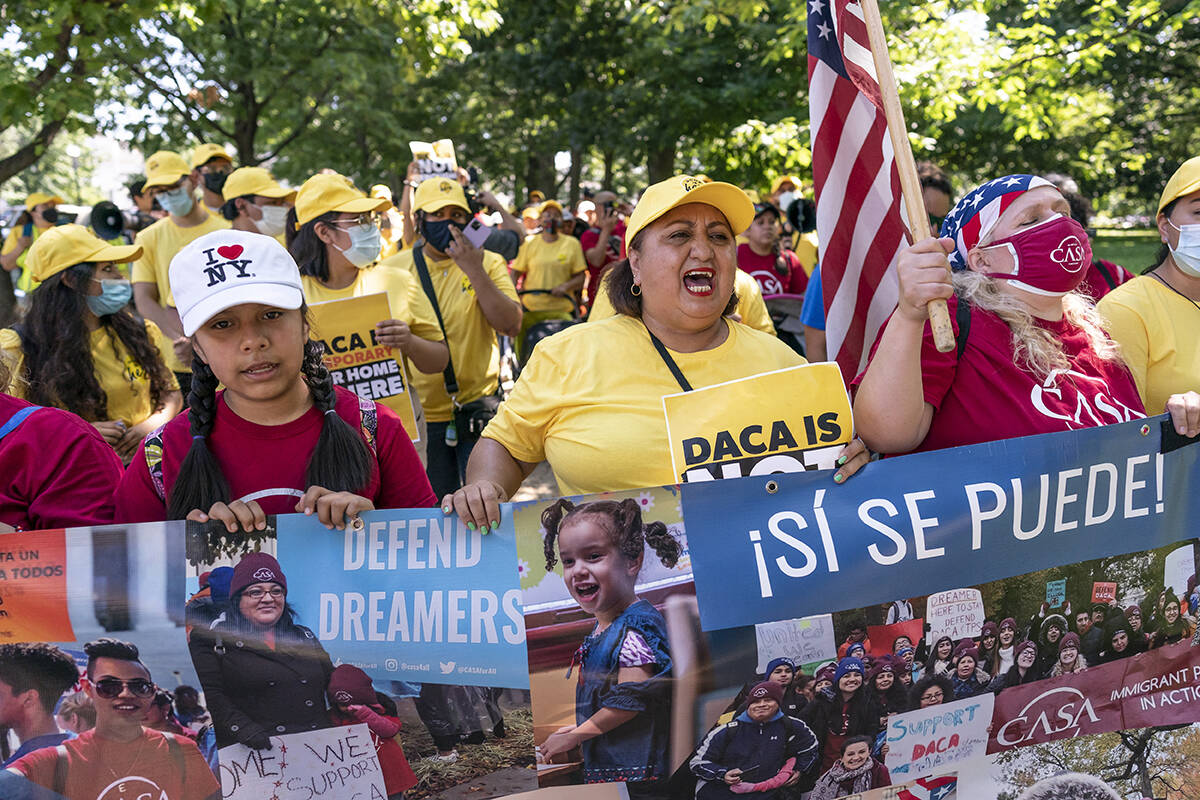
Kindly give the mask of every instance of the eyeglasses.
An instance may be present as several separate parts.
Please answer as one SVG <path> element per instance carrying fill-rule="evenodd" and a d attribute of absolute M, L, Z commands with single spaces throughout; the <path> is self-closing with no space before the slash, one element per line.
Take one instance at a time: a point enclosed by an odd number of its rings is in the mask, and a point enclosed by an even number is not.
<path fill-rule="evenodd" d="M 269 589 L 254 588 L 246 590 L 243 595 L 248 598 L 255 601 L 261 600 L 264 596 L 269 594 L 272 599 L 279 599 L 285 596 L 285 591 L 280 587 L 275 586 Z"/>
<path fill-rule="evenodd" d="M 940 691 L 923 694 L 920 700 L 930 702 L 944 700 L 944 693 Z"/>
<path fill-rule="evenodd" d="M 114 699 L 120 696 L 123 690 L 128 689 L 130 693 L 139 698 L 146 698 L 152 696 L 158 688 L 151 681 L 144 679 L 123 680 L 115 678 L 103 678 L 93 684 L 98 695 L 106 699 Z"/>
<path fill-rule="evenodd" d="M 367 225 L 375 224 L 377 221 L 377 215 L 371 212 L 365 212 L 349 219 L 339 219 L 325 223 L 331 226 L 340 227 L 344 225 L 348 226 Z"/>
<path fill-rule="evenodd" d="M 182 187 L 188 176 L 183 176 L 176 182 L 168 186 L 156 186 L 146 190 L 146 194 L 151 197 L 158 197 L 158 196 L 178 189 Z"/>

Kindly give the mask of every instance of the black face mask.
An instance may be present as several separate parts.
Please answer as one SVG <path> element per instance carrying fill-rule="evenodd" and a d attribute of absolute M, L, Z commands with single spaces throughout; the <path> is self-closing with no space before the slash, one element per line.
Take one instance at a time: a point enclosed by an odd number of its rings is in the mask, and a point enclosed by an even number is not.
<path fill-rule="evenodd" d="M 203 174 L 203 181 L 206 189 L 214 193 L 220 194 L 228 177 L 228 173 L 221 173 L 212 172 Z"/>
<path fill-rule="evenodd" d="M 53 225 L 59 220 L 59 213 L 56 208 L 52 207 L 42 210 L 41 215 L 45 222 Z"/>
<path fill-rule="evenodd" d="M 422 234 L 428 244 L 437 251 L 445 253 L 453 238 L 450 227 L 454 225 L 461 233 L 465 226 L 452 220 L 445 219 L 443 220 L 426 220 L 422 222 Z"/>

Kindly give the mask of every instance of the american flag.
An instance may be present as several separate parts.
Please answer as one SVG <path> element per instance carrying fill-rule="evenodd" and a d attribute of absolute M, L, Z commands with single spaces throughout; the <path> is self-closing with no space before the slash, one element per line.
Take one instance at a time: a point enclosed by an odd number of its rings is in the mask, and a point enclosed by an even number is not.
<path fill-rule="evenodd" d="M 898 302 L 898 284 L 893 266 L 901 249 L 907 244 L 907 225 L 900 200 L 901 191 L 861 6 L 846 0 L 808 0 L 808 52 L 810 117 L 815 193 L 828 353 L 837 360 L 848 383 L 862 369 L 878 332 Z"/>
<path fill-rule="evenodd" d="M 956 795 L 957 780 L 956 776 L 942 776 L 944 777 L 926 778 L 918 779 L 915 783 L 899 791 L 897 796 L 899 800 L 952 800 Z"/>

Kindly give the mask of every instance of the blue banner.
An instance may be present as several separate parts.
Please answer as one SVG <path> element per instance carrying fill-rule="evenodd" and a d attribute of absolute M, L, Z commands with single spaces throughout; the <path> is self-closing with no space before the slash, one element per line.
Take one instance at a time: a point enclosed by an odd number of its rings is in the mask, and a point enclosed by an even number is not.
<path fill-rule="evenodd" d="M 1200 445 L 1177 438 L 1160 417 L 1125 424 L 1002 441 L 876 461 L 839 487 L 828 472 L 810 472 L 684 484 L 683 507 L 704 630 L 713 630 L 840 610 L 987 582 L 1054 566 L 1162 546 L 1200 533 Z"/>
<path fill-rule="evenodd" d="M 288 600 L 296 607 L 303 622 L 314 630 L 334 662 L 357 665 L 377 680 L 400 680 L 423 683 L 520 688 L 529 688 L 523 611 L 518 580 L 515 535 L 510 513 L 503 516 L 499 530 L 486 536 L 467 529 L 456 516 L 446 517 L 436 508 L 378 511 L 361 515 L 365 524 L 360 530 L 328 531 L 313 517 L 291 515 L 278 517 L 278 559 L 288 579 Z"/>

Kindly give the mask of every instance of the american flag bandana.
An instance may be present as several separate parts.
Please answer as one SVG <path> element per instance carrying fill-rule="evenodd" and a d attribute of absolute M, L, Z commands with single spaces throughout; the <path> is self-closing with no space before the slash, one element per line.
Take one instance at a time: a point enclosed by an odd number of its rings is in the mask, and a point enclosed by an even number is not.
<path fill-rule="evenodd" d="M 1049 181 L 1035 175 L 1017 174 L 997 178 L 974 189 L 961 199 L 944 220 L 940 232 L 940 237 L 950 237 L 955 240 L 956 248 L 949 256 L 952 270 L 959 271 L 967 268 L 967 253 L 991 231 L 1003 213 L 1022 193 L 1041 186 L 1054 186 Z"/>

